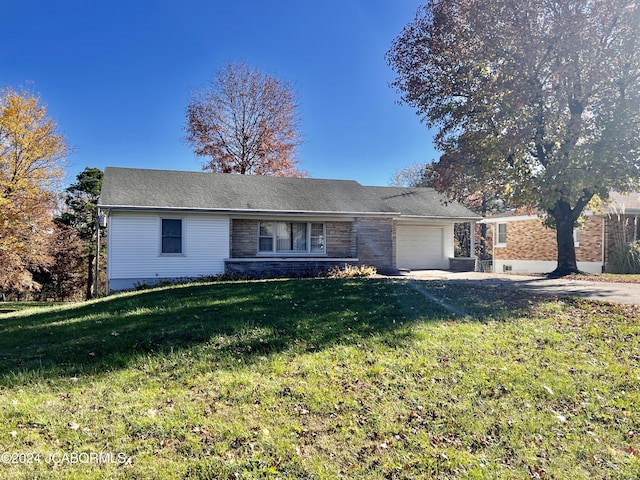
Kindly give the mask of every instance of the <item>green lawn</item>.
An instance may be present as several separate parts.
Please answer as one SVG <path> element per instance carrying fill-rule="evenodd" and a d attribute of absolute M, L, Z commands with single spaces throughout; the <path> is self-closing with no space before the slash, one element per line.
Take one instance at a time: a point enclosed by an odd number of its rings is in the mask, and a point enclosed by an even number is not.
<path fill-rule="evenodd" d="M 0 478 L 222 478 L 332 479 L 336 478 L 547 479 L 640 478 L 640 309 L 630 306 L 613 306 L 578 300 L 560 300 L 437 282 L 378 279 L 320 279 L 225 283 L 173 287 L 126 294 L 77 305 L 0 315 Z M 427 297 L 452 305 L 459 315 L 450 314 Z"/>
<path fill-rule="evenodd" d="M 54 306 L 59 305 L 59 303 L 49 302 L 42 302 L 30 301 L 28 302 L 0 302 L 0 315 L 6 313 L 10 313 L 16 311 L 20 311 L 28 309 L 39 308 L 46 308 Z"/>

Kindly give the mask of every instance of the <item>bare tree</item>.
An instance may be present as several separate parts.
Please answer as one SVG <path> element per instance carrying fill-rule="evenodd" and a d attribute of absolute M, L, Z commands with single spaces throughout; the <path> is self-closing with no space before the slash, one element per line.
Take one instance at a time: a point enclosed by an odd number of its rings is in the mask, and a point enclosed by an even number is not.
<path fill-rule="evenodd" d="M 298 106 L 291 85 L 275 77 L 261 72 L 244 63 L 229 63 L 217 73 L 208 87 L 193 94 L 186 111 L 186 140 L 198 156 L 207 158 L 203 165 L 203 170 L 228 173 L 286 176 L 307 176 L 306 172 L 297 168 L 296 148 L 302 143 L 298 128 L 299 123 Z"/>

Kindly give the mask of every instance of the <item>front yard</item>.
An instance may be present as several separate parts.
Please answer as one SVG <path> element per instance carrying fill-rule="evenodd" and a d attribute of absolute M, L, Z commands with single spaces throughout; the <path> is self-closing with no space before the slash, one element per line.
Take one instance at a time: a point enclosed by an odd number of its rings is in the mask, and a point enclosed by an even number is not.
<path fill-rule="evenodd" d="M 640 309 L 632 306 L 613 306 L 578 300 L 560 300 L 438 282 L 379 279 L 324 279 L 218 283 L 175 287 L 126 294 L 78 305 L 0 315 L 0 475 L 4 478 L 327 478 L 398 478 L 484 479 L 489 478 L 619 479 L 640 478 Z M 468 315 L 451 315 L 424 295 L 443 299 Z"/>

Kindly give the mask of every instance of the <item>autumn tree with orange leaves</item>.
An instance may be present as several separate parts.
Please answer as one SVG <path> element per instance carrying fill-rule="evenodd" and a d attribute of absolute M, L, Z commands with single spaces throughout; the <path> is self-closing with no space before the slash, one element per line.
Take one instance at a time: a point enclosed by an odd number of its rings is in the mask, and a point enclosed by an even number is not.
<path fill-rule="evenodd" d="M 33 94 L 8 88 L 0 91 L 0 292 L 13 292 L 38 288 L 31 272 L 54 263 L 49 248 L 53 239 L 54 228 L 52 213 L 56 205 L 56 193 L 63 174 L 62 165 L 69 150 L 63 136 L 57 133 L 57 123 L 48 117 L 46 109 Z"/>
<path fill-rule="evenodd" d="M 308 175 L 298 168 L 297 148 L 302 142 L 298 128 L 299 124 L 298 105 L 291 85 L 271 75 L 265 74 L 245 63 L 229 63 L 217 73 L 208 87 L 193 93 L 186 111 L 186 141 L 198 156 L 206 158 L 202 170 L 215 172 L 299 177 Z"/>

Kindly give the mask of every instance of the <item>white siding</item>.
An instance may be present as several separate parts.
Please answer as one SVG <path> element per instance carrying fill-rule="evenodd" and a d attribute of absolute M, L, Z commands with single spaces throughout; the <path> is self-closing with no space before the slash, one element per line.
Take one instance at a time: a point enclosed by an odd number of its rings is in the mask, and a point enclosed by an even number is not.
<path fill-rule="evenodd" d="M 224 259 L 229 256 L 229 217 L 206 214 L 191 214 L 183 215 L 176 213 L 163 215 L 152 213 L 126 212 L 112 212 L 109 219 L 108 246 L 108 277 L 114 284 L 112 289 L 125 288 L 121 285 L 145 281 L 219 274 L 224 272 Z M 183 254 L 175 256 L 160 255 L 160 231 L 162 218 L 181 218 L 183 222 Z M 134 282 L 117 282 L 125 279 L 134 280 Z"/>

